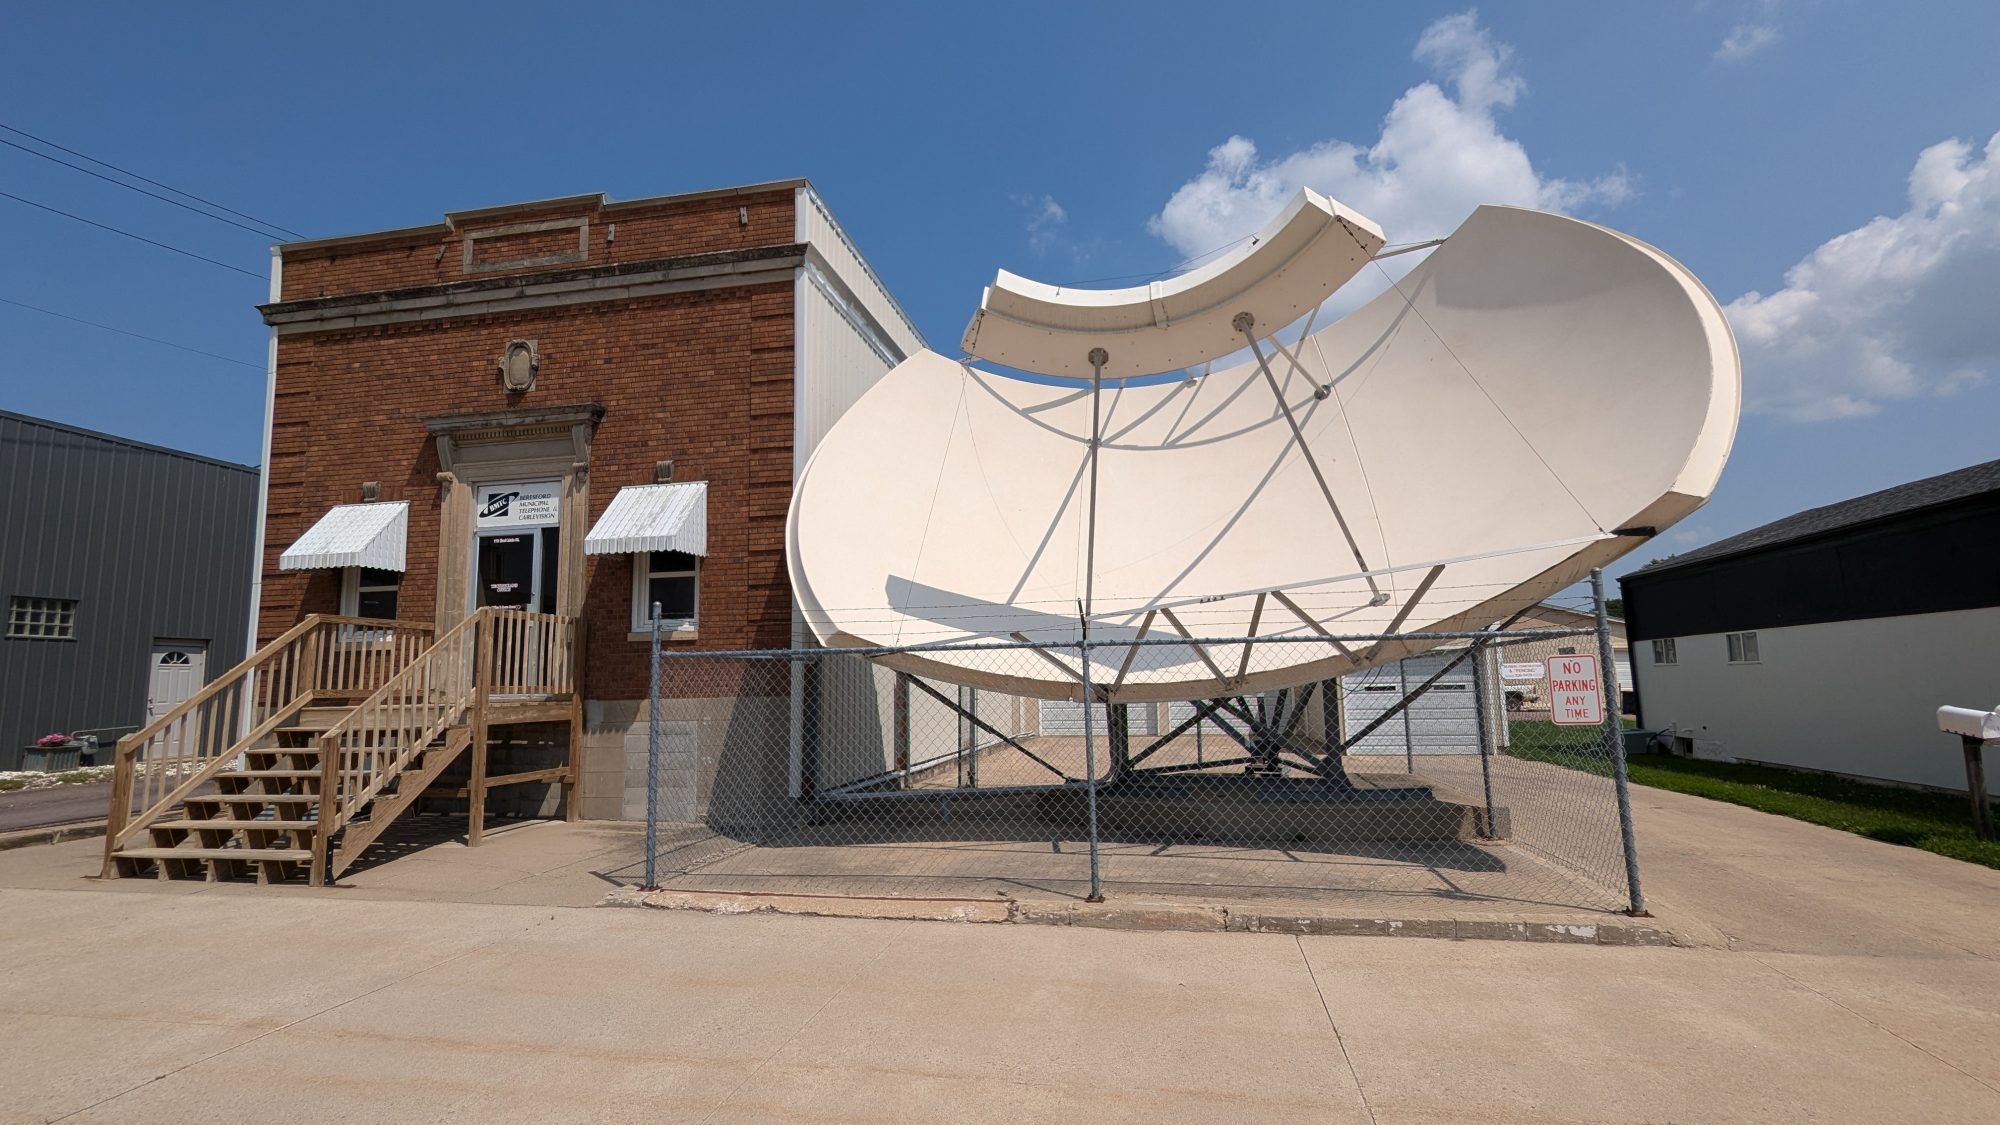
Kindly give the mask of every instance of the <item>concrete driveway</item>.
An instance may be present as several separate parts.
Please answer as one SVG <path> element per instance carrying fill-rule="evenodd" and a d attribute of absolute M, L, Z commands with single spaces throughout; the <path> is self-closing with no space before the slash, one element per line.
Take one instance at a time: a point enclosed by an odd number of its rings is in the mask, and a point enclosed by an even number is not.
<path fill-rule="evenodd" d="M 371 891 L 91 882 L 91 841 L 0 853 L 0 1014 L 9 1032 L 0 1121 L 210 1120 L 246 1115 L 307 1121 L 909 1120 L 1082 1121 L 2000 1121 L 2000 873 L 1675 793 L 1635 791 L 1652 897 L 1704 934 L 1703 948 L 1620 948 L 1516 942 L 1158 932 L 506 905 L 508 886 L 544 901 L 581 882 L 589 857 L 551 857 L 541 873 L 490 861 L 478 903 L 439 901 L 413 878 Z"/>

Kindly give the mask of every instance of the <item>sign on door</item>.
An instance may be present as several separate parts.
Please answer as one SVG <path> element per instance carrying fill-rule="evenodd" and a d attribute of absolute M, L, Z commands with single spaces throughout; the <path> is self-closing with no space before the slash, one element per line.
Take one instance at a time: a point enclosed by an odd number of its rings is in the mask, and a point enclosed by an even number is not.
<path fill-rule="evenodd" d="M 1558 725 L 1601 725 L 1604 721 L 1604 696 L 1598 657 L 1589 655 L 1566 655 L 1547 658 L 1546 665 L 1550 695 L 1552 721 Z"/>

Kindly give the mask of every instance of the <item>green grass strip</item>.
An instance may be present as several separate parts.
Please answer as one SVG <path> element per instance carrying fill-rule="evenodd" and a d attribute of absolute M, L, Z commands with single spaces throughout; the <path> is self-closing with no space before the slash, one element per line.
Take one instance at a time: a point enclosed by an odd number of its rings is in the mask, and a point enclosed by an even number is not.
<path fill-rule="evenodd" d="M 1628 758 L 1628 777 L 1634 783 L 1722 801 L 1952 858 L 2000 869 L 2000 842 L 1979 841 L 1973 834 L 1969 803 L 1964 797 L 1875 784 L 1826 775 L 1753 764 L 1708 761 L 1647 753 Z M 1608 778 L 1612 766 L 1596 743 L 1594 730 L 1576 733 L 1533 720 L 1510 723 L 1512 757 L 1554 764 Z"/>

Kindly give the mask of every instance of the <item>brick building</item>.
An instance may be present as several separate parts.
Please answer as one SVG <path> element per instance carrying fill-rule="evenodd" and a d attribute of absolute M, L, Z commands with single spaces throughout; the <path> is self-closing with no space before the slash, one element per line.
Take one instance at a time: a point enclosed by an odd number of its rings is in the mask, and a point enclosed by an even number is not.
<path fill-rule="evenodd" d="M 312 613 L 394 618 L 446 631 L 480 605 L 509 606 L 580 618 L 583 724 L 581 815 L 605 819 L 633 813 L 632 748 L 644 748 L 648 606 L 661 601 L 672 646 L 723 649 L 789 645 L 798 637 L 785 563 L 785 521 L 793 484 L 818 438 L 860 393 L 922 343 L 917 331 L 804 180 L 621 202 L 590 195 L 454 213 L 435 225 L 282 245 L 274 249 L 272 301 L 260 308 L 273 333 L 260 584 L 253 594 L 255 639 L 268 643 Z M 677 765 L 706 800 L 723 748 L 703 744 Z M 773 686 L 773 720 L 783 720 L 783 684 Z"/>

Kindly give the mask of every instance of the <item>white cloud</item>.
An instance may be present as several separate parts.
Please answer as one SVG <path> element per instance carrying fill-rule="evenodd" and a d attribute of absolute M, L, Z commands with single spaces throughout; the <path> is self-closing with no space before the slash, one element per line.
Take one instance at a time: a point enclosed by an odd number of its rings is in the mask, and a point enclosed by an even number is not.
<path fill-rule="evenodd" d="M 1030 211 L 1025 226 L 1029 248 L 1038 256 L 1044 255 L 1062 236 L 1062 229 L 1068 222 L 1068 213 L 1052 196 L 1045 194 L 1038 197 L 1030 196 L 1017 197 L 1015 201 Z"/>
<path fill-rule="evenodd" d="M 1521 143 L 1500 133 L 1494 113 L 1512 106 L 1526 89 L 1508 45 L 1495 42 L 1470 11 L 1438 20 L 1424 30 L 1412 54 L 1443 82 L 1425 81 L 1405 91 L 1390 108 L 1377 139 L 1367 148 L 1344 140 L 1329 140 L 1264 160 L 1253 141 L 1237 134 L 1210 150 L 1205 170 L 1176 189 L 1147 229 L 1187 256 L 1201 255 L 1247 235 L 1276 213 L 1300 186 L 1309 186 L 1341 201 L 1380 223 L 1391 241 L 1414 241 L 1448 234 L 1480 203 L 1508 203 L 1571 211 L 1618 204 L 1633 195 L 1634 183 L 1621 169 L 1589 181 L 1545 177 L 1534 166 Z M 1415 257 L 1395 261 L 1401 270 L 1415 264 Z"/>
<path fill-rule="evenodd" d="M 1742 62 L 1762 52 L 1780 39 L 1779 12 L 1783 0 L 1747 0 L 1742 10 L 1742 16 L 1730 29 L 1713 55 L 1714 62 L 1728 64 Z"/>
<path fill-rule="evenodd" d="M 1872 414 L 1885 402 L 1927 395 L 1949 395 L 1983 383 L 2000 357 L 2000 318 L 1994 315 L 1991 295 L 2000 285 L 2000 138 L 1996 133 L 1978 154 L 1966 141 L 1949 140 L 1922 151 L 1909 175 L 1909 208 L 1895 217 L 1878 217 L 1821 245 L 1785 272 L 1783 288 L 1773 293 L 1748 292 L 1726 306 L 1744 358 L 1747 408 L 1804 422 Z"/>
<path fill-rule="evenodd" d="M 1715 61 L 1727 63 L 1739 62 L 1747 59 L 1775 43 L 1780 37 L 1778 27 L 1769 23 L 1746 22 L 1738 24 L 1731 29 L 1713 55 Z"/>

